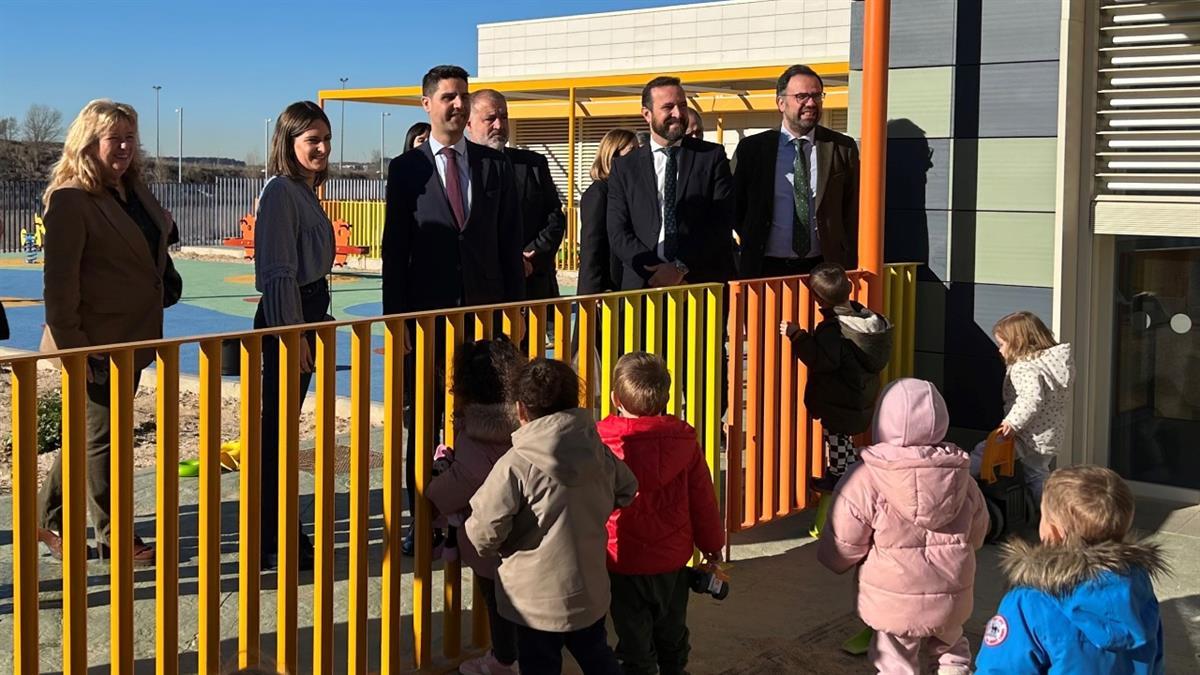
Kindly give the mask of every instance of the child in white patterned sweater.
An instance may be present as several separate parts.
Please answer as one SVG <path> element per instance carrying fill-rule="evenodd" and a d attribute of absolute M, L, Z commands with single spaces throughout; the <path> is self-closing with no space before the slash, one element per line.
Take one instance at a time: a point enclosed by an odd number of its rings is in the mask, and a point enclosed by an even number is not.
<path fill-rule="evenodd" d="M 1018 311 L 1005 316 L 994 325 L 993 333 L 1007 368 L 1003 388 L 1005 416 L 999 427 L 1000 436 L 1014 438 L 1017 458 L 1022 464 L 1026 483 L 1035 504 L 1040 504 L 1043 486 L 1059 450 L 1068 444 L 1074 370 L 1070 344 L 1058 344 L 1053 334 L 1037 316 L 1028 311 Z M 983 443 L 972 452 L 972 473 L 978 475 L 982 457 Z"/>

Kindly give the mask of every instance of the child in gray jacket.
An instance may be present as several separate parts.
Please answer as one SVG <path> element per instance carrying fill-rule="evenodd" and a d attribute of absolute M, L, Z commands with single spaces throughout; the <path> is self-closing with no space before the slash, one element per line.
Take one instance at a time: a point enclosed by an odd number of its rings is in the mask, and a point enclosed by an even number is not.
<path fill-rule="evenodd" d="M 520 428 L 512 434 L 513 448 L 498 461 L 470 503 L 472 513 L 464 528 L 481 556 L 500 555 L 497 590 L 499 614 L 518 626 L 518 664 L 525 673 L 560 673 L 563 647 L 568 648 L 586 675 L 620 673 L 619 665 L 606 640 L 605 619 L 610 603 L 610 584 L 606 566 L 607 520 L 614 509 L 631 504 L 638 487 L 633 473 L 600 440 L 591 411 L 579 408 L 580 380 L 568 364 L 539 358 L 521 369 L 515 388 Z"/>

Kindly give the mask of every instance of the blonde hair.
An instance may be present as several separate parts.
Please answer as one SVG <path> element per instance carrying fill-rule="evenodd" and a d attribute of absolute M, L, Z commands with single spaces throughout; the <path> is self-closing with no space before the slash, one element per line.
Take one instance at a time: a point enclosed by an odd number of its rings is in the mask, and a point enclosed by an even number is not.
<path fill-rule="evenodd" d="M 634 132 L 621 128 L 611 130 L 604 135 L 599 145 L 596 157 L 590 170 L 590 178 L 594 181 L 606 180 L 610 173 L 613 160 L 621 150 L 630 145 L 637 146 L 637 138 Z"/>
<path fill-rule="evenodd" d="M 295 139 L 303 134 L 317 122 L 323 122 L 328 129 L 332 130 L 328 117 L 319 105 L 310 101 L 299 101 L 288 106 L 277 118 L 271 142 L 267 168 L 271 176 L 279 175 L 304 181 L 305 173 L 295 153 Z M 328 178 L 328 163 L 326 169 L 314 175 L 313 188 L 320 186 Z"/>
<path fill-rule="evenodd" d="M 88 192 L 101 195 L 104 191 L 103 168 L 94 151 L 103 135 L 120 122 L 127 122 L 133 127 L 134 133 L 138 135 L 138 115 L 132 106 L 107 99 L 99 99 L 88 102 L 68 127 L 61 157 L 53 166 L 49 184 L 43 195 L 43 203 L 48 206 L 53 192 L 71 183 L 78 183 Z M 137 145 L 133 150 L 131 161 L 123 177 L 136 182 L 142 180 L 142 158 L 139 139 Z"/>
<path fill-rule="evenodd" d="M 670 396 L 671 376 L 664 360 L 659 356 L 643 352 L 633 352 L 623 355 L 617 362 L 613 375 L 613 389 L 623 408 L 632 414 L 640 416 L 659 415 L 665 413 Z"/>
<path fill-rule="evenodd" d="M 1113 470 L 1095 465 L 1080 465 L 1056 470 L 1046 479 L 1043 495 L 1043 514 L 1049 513 L 1053 521 L 1061 527 L 1067 537 L 1091 545 L 1107 542 L 1122 542 L 1132 527 L 1135 504 L 1132 492 L 1123 479 Z"/>
<path fill-rule="evenodd" d="M 1004 340 L 1007 345 L 1006 365 L 1010 365 L 1058 344 L 1053 334 L 1037 315 L 1027 311 L 1019 311 L 1008 314 L 997 321 L 993 328 L 993 334 Z"/>

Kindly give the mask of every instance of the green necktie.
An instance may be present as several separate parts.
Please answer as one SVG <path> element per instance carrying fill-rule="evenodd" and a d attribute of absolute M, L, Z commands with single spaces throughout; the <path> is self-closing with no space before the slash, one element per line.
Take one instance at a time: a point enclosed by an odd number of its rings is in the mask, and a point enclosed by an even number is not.
<path fill-rule="evenodd" d="M 797 255 L 802 258 L 807 257 L 811 247 L 810 232 L 810 206 L 811 202 L 810 173 L 806 139 L 798 138 L 792 141 L 796 149 L 796 154 L 794 164 L 794 178 L 793 182 L 795 205 L 795 218 L 793 228 L 792 246 Z"/>
<path fill-rule="evenodd" d="M 678 231 L 676 213 L 677 170 L 678 164 L 677 157 L 679 146 L 672 146 L 665 148 L 666 157 L 663 193 L 663 256 L 667 262 L 675 261 L 678 251 Z"/>

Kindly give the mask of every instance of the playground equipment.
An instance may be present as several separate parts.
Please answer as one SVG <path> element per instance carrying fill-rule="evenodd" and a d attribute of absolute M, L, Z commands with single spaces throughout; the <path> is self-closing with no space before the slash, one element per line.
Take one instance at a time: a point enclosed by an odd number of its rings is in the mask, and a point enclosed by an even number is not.
<path fill-rule="evenodd" d="M 364 255 L 369 249 L 365 246 L 350 245 L 352 225 L 344 220 L 338 219 L 332 223 L 335 237 L 335 254 L 334 265 L 338 267 L 345 266 L 349 255 Z M 254 260 L 254 236 L 256 217 L 252 214 L 247 214 L 240 219 L 241 237 L 224 238 L 223 242 L 224 246 L 243 248 L 243 257 L 248 260 Z"/>
<path fill-rule="evenodd" d="M 1026 504 L 1029 498 L 1020 464 L 1016 461 L 1013 437 L 1002 437 L 998 429 L 991 432 L 985 442 L 980 470 L 979 485 L 984 496 L 989 515 L 990 525 L 986 539 L 988 543 L 998 541 L 1014 526 L 1027 523 L 1032 511 Z"/>

